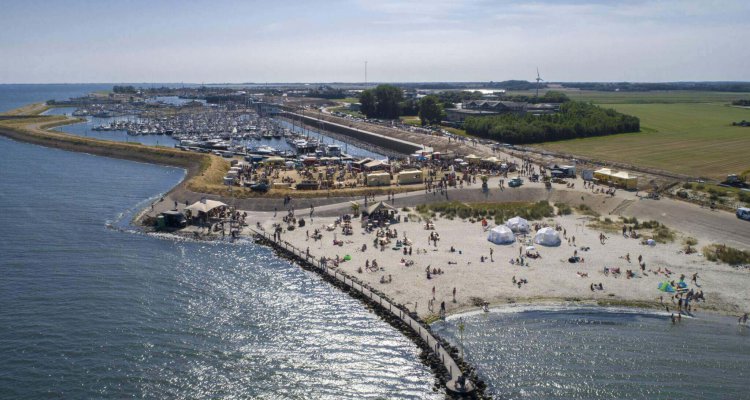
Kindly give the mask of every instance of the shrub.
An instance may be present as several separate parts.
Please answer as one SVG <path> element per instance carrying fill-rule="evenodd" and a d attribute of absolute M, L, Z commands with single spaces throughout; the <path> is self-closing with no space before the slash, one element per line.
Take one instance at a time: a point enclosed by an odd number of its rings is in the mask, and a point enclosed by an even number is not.
<path fill-rule="evenodd" d="M 581 205 L 577 206 L 578 211 L 582 213 L 583 214 L 593 216 L 598 216 L 599 214 L 590 208 L 588 205 L 584 204 L 579 204 Z"/>
<path fill-rule="evenodd" d="M 564 203 L 555 203 L 555 207 L 557 207 L 558 211 L 558 215 L 569 215 L 572 213 L 572 209 L 568 204 Z"/>
<path fill-rule="evenodd" d="M 704 247 L 703 250 L 704 256 L 711 261 L 720 261 L 732 265 L 750 264 L 750 251 L 745 251 L 726 246 L 714 244 L 714 245 Z"/>
<path fill-rule="evenodd" d="M 691 189 L 693 188 L 693 184 L 688 182 L 687 182 L 682 185 L 683 190 L 684 189 Z"/>
<path fill-rule="evenodd" d="M 554 209 L 547 201 L 541 201 L 536 203 L 486 203 L 468 204 L 460 202 L 447 202 L 424 205 L 417 206 L 417 210 L 422 214 L 431 213 L 439 213 L 444 217 L 450 219 L 454 217 L 458 217 L 462 219 L 470 219 L 479 220 L 484 217 L 494 218 L 497 223 L 501 223 L 508 219 L 517 215 L 530 220 L 536 220 L 548 217 L 554 216 Z"/>
<path fill-rule="evenodd" d="M 692 237 L 689 237 L 684 240 L 684 244 L 688 246 L 694 246 L 698 244 L 698 240 Z"/>
<path fill-rule="evenodd" d="M 674 233 L 667 227 L 663 225 L 654 229 L 652 238 L 657 242 L 661 243 L 665 243 L 674 241 Z"/>

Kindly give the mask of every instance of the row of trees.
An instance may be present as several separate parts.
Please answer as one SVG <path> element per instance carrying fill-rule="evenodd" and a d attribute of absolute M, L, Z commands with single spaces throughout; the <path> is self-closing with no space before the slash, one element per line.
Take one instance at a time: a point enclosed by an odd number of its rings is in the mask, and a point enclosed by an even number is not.
<path fill-rule="evenodd" d="M 568 139 L 607 135 L 640 131 L 640 120 L 636 117 L 619 113 L 611 109 L 606 109 L 587 103 L 570 101 L 562 104 L 559 113 L 541 116 L 508 114 L 485 117 L 468 117 L 464 123 L 464 129 L 470 134 L 503 142 L 515 144 L 535 143 Z"/>
<path fill-rule="evenodd" d="M 137 89 L 133 86 L 121 86 L 117 85 L 113 87 L 113 93 L 129 94 L 133 94 L 137 93 Z"/>
<path fill-rule="evenodd" d="M 359 99 L 361 106 L 360 111 L 369 118 L 395 119 L 403 115 L 419 115 L 422 125 L 438 123 L 444 118 L 444 113 L 442 103 L 438 97 L 433 95 L 423 97 L 418 101 L 412 99 L 404 100 L 402 89 L 391 85 L 379 85 L 373 89 L 365 90 L 360 94 Z"/>
<path fill-rule="evenodd" d="M 733 101 L 732 104 L 736 106 L 750 106 L 750 99 L 740 99 Z"/>

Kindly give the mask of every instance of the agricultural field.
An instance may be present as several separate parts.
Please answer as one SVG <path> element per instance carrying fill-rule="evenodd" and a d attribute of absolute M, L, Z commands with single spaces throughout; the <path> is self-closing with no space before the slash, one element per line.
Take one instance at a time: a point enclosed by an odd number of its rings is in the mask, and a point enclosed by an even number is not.
<path fill-rule="evenodd" d="M 559 91 L 563 93 L 573 100 L 592 102 L 596 104 L 640 104 L 663 103 L 669 104 L 674 103 L 730 103 L 735 100 L 742 99 L 750 99 L 750 93 L 734 92 L 690 91 L 660 91 L 638 92 L 614 92 L 560 89 L 549 89 L 550 90 Z M 507 95 L 519 95 L 534 96 L 535 91 L 511 91 Z M 539 91 L 541 97 L 548 89 Z"/>
<path fill-rule="evenodd" d="M 621 112 L 641 118 L 641 133 L 635 133 L 544 143 L 538 146 L 546 149 L 574 154 L 601 160 L 611 160 L 670 171 L 686 175 L 722 179 L 729 173 L 742 173 L 750 169 L 750 128 L 736 127 L 731 125 L 733 121 L 750 120 L 750 109 L 731 107 L 723 103 L 676 103 L 664 104 L 655 103 L 651 104 L 611 104 L 605 105 Z"/>

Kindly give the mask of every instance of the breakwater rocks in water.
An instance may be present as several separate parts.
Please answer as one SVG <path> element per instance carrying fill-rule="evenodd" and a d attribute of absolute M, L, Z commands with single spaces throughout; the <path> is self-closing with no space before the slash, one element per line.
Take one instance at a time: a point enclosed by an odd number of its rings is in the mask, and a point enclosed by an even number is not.
<path fill-rule="evenodd" d="M 447 398 L 464 398 L 487 399 L 492 397 L 485 393 L 486 385 L 477 375 L 474 367 L 461 358 L 458 349 L 432 332 L 431 327 L 423 322 L 416 313 L 410 311 L 404 306 L 393 301 L 384 294 L 355 278 L 316 262 L 308 255 L 287 242 L 272 240 L 268 234 L 255 231 L 255 242 L 270 247 L 275 250 L 278 256 L 285 258 L 297 264 L 304 269 L 317 273 L 325 280 L 351 296 L 361 301 L 372 311 L 415 343 L 421 351 L 419 358 L 423 363 L 431 368 L 436 378 L 435 391 L 445 387 Z M 461 374 L 466 380 L 465 390 L 457 388 L 457 379 Z"/>

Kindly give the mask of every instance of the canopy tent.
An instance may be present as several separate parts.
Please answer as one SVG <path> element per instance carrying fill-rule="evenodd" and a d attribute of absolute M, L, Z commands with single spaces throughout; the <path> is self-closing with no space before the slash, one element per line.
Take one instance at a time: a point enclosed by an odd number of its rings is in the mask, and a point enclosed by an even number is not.
<path fill-rule="evenodd" d="M 381 201 L 377 203 L 372 205 L 367 208 L 367 212 L 368 214 L 372 214 L 379 211 L 396 211 L 396 208 L 395 208 L 388 204 Z"/>
<path fill-rule="evenodd" d="M 195 214 L 200 213 L 198 212 L 207 213 L 216 208 L 221 207 L 226 207 L 227 205 L 219 201 L 211 200 L 205 200 L 205 202 L 199 201 L 185 208 Z"/>
<path fill-rule="evenodd" d="M 527 233 L 530 229 L 528 221 L 523 218 L 518 216 L 511 218 L 506 222 L 506 226 L 510 228 L 514 233 Z"/>
<path fill-rule="evenodd" d="M 558 246 L 562 243 L 559 234 L 555 229 L 549 227 L 545 227 L 539 230 L 538 230 L 534 237 L 534 243 L 546 246 Z"/>
<path fill-rule="evenodd" d="M 499 225 L 490 230 L 487 240 L 495 244 L 507 244 L 515 242 L 515 236 L 511 229 L 504 225 Z"/>
<path fill-rule="evenodd" d="M 465 159 L 470 163 L 476 163 L 480 161 L 481 159 L 480 157 L 473 154 L 471 154 L 465 157 Z"/>
<path fill-rule="evenodd" d="M 493 156 L 491 157 L 485 158 L 480 161 L 487 163 L 491 163 L 495 164 L 499 162 L 500 161 L 497 157 Z"/>

